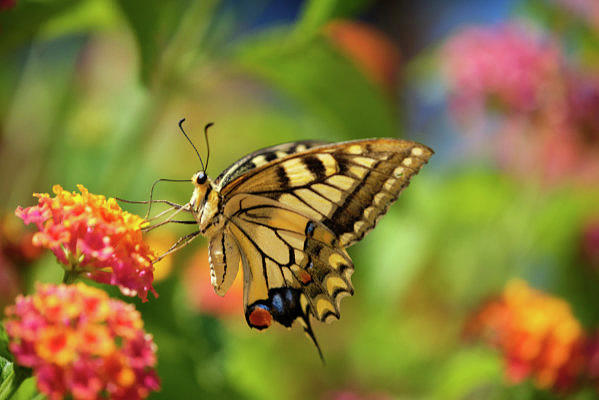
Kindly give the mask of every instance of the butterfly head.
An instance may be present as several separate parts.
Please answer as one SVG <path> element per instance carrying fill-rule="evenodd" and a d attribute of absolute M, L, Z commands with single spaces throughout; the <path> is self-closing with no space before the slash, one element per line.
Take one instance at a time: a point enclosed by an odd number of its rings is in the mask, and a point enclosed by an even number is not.
<path fill-rule="evenodd" d="M 191 181 L 194 186 L 194 190 L 190 201 L 191 211 L 198 223 L 201 231 L 205 234 L 205 230 L 209 227 L 218 213 L 220 202 L 220 198 L 217 191 L 214 188 L 213 183 L 202 169 L 192 176 Z"/>
<path fill-rule="evenodd" d="M 194 189 L 192 197 L 190 201 L 192 208 L 195 212 L 198 212 L 206 201 L 207 196 L 212 188 L 212 183 L 204 171 L 200 170 L 192 176 L 191 181 L 194 186 Z"/>

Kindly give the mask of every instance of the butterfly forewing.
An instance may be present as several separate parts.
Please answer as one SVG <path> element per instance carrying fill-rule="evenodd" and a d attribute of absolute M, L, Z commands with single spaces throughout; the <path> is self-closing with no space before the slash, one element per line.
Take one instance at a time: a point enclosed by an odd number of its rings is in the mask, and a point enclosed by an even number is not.
<path fill-rule="evenodd" d="M 389 206 L 432 154 L 432 149 L 414 142 L 390 139 L 370 139 L 366 140 L 319 146 L 303 152 L 284 157 L 252 170 L 230 182 L 222 191 L 226 199 L 230 194 L 249 193 L 269 198 L 291 207 L 315 220 L 320 221 L 339 237 L 340 245 L 345 248 L 359 240 L 376 225 L 377 221 L 387 210 Z"/>
<path fill-rule="evenodd" d="M 325 144 L 324 142 L 307 140 L 281 144 L 261 149 L 247 155 L 238 160 L 226 169 L 216 178 L 215 183 L 217 190 L 219 190 L 227 185 L 232 181 L 241 176 L 249 171 L 267 164 L 274 160 L 288 156 L 292 154 L 305 151 L 311 148 Z"/>

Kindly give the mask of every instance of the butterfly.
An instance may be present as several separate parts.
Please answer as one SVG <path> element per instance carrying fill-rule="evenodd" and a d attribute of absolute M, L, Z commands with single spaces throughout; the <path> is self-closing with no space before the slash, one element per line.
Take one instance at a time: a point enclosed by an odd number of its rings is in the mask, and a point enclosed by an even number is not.
<path fill-rule="evenodd" d="M 346 248 L 360 240 L 371 230 L 434 152 L 429 147 L 412 141 L 393 139 L 366 139 L 329 144 L 315 141 L 300 141 L 264 148 L 245 156 L 226 169 L 213 181 L 207 176 L 204 166 L 190 179 L 194 186 L 190 201 L 182 208 L 193 215 L 198 230 L 179 241 L 174 247 L 188 242 L 199 233 L 208 239 L 211 282 L 217 294 L 224 295 L 234 282 L 241 264 L 243 271 L 243 297 L 245 318 L 249 326 L 261 330 L 268 328 L 275 321 L 289 328 L 297 320 L 314 343 L 321 357 L 322 353 L 311 326 L 310 317 L 327 322 L 340 317 L 340 299 L 354 293 L 351 278 L 354 267 Z"/>

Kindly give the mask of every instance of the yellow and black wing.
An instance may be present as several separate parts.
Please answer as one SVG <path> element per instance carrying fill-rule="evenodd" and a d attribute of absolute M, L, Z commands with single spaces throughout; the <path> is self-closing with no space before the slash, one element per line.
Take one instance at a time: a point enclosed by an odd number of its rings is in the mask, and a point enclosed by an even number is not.
<path fill-rule="evenodd" d="M 316 342 L 310 326 L 310 314 L 322 322 L 339 317 L 339 303 L 342 296 L 354 294 L 350 278 L 354 268 L 345 248 L 359 240 L 370 230 L 433 153 L 429 148 L 418 143 L 392 139 L 368 139 L 320 146 L 312 142 L 302 144 L 297 151 L 298 144 L 282 145 L 260 151 L 237 162 L 220 176 L 215 183 L 223 199 L 223 215 L 226 219 L 224 230 L 211 241 L 211 252 L 227 255 L 236 265 L 225 263 L 213 281 L 217 292 L 223 293 L 233 281 L 240 258 L 244 271 L 244 303 L 248 325 L 261 329 L 268 327 L 272 319 L 289 327 L 295 319 L 300 319 L 307 333 Z"/>
<path fill-rule="evenodd" d="M 379 218 L 397 198 L 402 189 L 408 185 L 412 176 L 425 164 L 433 153 L 428 147 L 415 142 L 393 139 L 367 139 L 319 146 L 283 157 L 249 170 L 233 179 L 220 189 L 225 201 L 234 194 L 247 193 L 275 200 L 325 225 L 337 236 L 342 247 L 347 247 L 359 240 L 376 225 Z"/>

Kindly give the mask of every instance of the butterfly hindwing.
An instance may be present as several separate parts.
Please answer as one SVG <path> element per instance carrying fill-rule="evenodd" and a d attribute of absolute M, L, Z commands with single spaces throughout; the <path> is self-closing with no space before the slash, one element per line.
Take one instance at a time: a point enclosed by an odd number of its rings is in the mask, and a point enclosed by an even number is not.
<path fill-rule="evenodd" d="M 300 311 L 314 315 L 320 321 L 328 320 L 332 316 L 339 318 L 339 302 L 344 295 L 352 294 L 353 290 L 350 279 L 353 269 L 353 265 L 346 251 L 339 244 L 336 236 L 325 226 L 286 206 L 267 198 L 246 194 L 234 196 L 224 209 L 229 221 L 227 229 L 236 240 L 242 255 L 244 270 L 244 303 L 246 310 L 246 316 L 251 313 L 253 304 L 259 303 L 272 311 L 276 311 L 276 304 L 270 304 L 272 292 L 282 288 L 291 288 L 301 292 L 300 300 L 307 302 Z M 296 311 L 290 309 L 278 311 L 282 323 L 291 322 L 300 315 L 295 315 L 289 319 Z"/>

